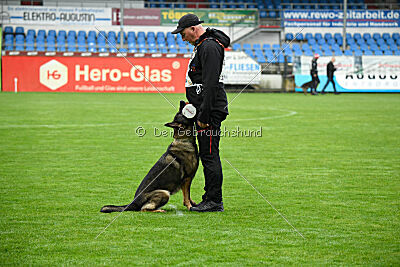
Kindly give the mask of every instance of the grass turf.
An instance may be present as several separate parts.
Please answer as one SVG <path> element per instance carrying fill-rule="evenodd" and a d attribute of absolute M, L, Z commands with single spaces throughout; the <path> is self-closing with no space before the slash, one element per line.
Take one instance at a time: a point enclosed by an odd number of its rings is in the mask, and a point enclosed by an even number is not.
<path fill-rule="evenodd" d="M 157 137 L 165 122 L 171 121 L 176 111 L 158 94 L 124 94 L 0 93 L 0 241 L 0 265 L 196 265 L 261 265 L 265 264 L 302 265 L 400 265 L 399 183 L 400 149 L 399 127 L 400 123 L 400 94 L 351 94 L 316 96 L 304 96 L 300 94 L 243 94 L 230 105 L 231 114 L 225 122 L 226 134 L 233 135 L 237 125 L 241 131 L 259 130 L 262 126 L 262 137 L 223 137 L 221 144 L 221 154 L 224 176 L 223 188 L 225 213 L 196 214 L 188 212 L 182 204 L 182 193 L 172 196 L 164 214 L 125 212 L 99 238 L 95 238 L 117 214 L 100 214 L 99 209 L 106 204 L 126 204 L 130 202 L 140 181 L 165 150 L 172 139 L 168 137 Z M 305 236 L 303 240 L 257 193 L 226 161 L 227 159 L 254 186 Z M 201 166 L 192 185 L 192 196 L 195 201 L 200 201 L 204 179 Z M 138 137 L 134 131 L 140 125 L 148 132 L 144 137 Z M 165 95 L 176 105 L 184 95 Z"/>

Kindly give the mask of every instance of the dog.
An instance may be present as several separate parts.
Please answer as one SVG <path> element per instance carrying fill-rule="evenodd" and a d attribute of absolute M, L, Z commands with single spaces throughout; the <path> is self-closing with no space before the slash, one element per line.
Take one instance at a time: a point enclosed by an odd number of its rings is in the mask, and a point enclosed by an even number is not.
<path fill-rule="evenodd" d="M 141 211 L 166 212 L 159 208 L 163 206 L 169 201 L 170 196 L 176 193 L 182 189 L 183 195 L 183 203 L 189 211 L 191 207 L 197 205 L 191 200 L 190 193 L 190 187 L 199 165 L 199 156 L 195 137 L 194 118 L 190 119 L 181 112 L 187 104 L 183 101 L 180 101 L 180 107 L 172 122 L 164 124 L 174 129 L 174 141 L 168 146 L 167 150 L 155 164 L 144 178 L 137 189 L 133 200 L 130 204 L 121 206 L 107 205 L 101 208 L 101 212 L 106 213 L 128 211 Z"/>
<path fill-rule="evenodd" d="M 298 86 L 296 87 L 300 87 L 303 91 L 305 95 L 307 95 L 307 91 L 310 87 L 311 90 L 312 85 L 312 81 L 308 81 L 310 82 L 307 82 L 301 85 L 302 86 Z M 318 87 L 319 83 L 318 82 L 316 87 Z"/>

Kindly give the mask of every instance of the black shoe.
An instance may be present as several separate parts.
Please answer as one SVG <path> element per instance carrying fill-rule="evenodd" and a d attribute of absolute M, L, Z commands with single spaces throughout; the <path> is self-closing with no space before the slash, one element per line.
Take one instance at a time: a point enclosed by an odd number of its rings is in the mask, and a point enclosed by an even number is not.
<path fill-rule="evenodd" d="M 220 212 L 224 211 L 223 202 L 217 203 L 213 201 L 210 200 L 210 201 L 203 202 L 205 203 L 201 205 L 200 204 L 196 207 L 191 207 L 190 211 L 201 212 Z"/>
<path fill-rule="evenodd" d="M 203 205 L 208 201 L 205 200 L 203 200 L 199 203 L 191 206 L 194 207 L 199 207 Z"/>

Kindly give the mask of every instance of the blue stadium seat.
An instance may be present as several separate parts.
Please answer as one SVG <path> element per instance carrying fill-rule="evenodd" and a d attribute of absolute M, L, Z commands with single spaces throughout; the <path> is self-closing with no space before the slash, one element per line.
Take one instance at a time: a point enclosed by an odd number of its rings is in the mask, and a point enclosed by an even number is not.
<path fill-rule="evenodd" d="M 310 50 L 306 50 L 305 52 L 304 50 L 304 55 L 307 56 L 313 56 L 314 55 L 312 51 Z"/>
<path fill-rule="evenodd" d="M 336 57 L 337 56 L 342 56 L 343 54 L 344 53 L 340 50 L 336 50 L 338 51 L 334 51 Z"/>
<path fill-rule="evenodd" d="M 314 39 L 312 34 L 310 33 L 306 33 L 305 36 L 305 40 L 309 41 L 307 40 L 311 39 Z"/>
<path fill-rule="evenodd" d="M 298 33 L 296 36 L 296 40 L 299 41 L 303 41 L 304 39 L 304 37 L 302 33 Z"/>
<path fill-rule="evenodd" d="M 302 56 L 303 52 L 300 50 L 295 50 L 294 53 L 295 56 Z"/>
<path fill-rule="evenodd" d="M 363 35 L 363 39 L 366 41 L 372 38 L 370 33 L 364 33 Z"/>
<path fill-rule="evenodd" d="M 318 39 L 317 43 L 319 44 L 317 45 L 322 45 L 326 44 L 325 41 L 325 39 L 321 38 L 322 39 Z"/>
<path fill-rule="evenodd" d="M 245 43 L 242 45 L 243 49 L 244 50 L 251 50 L 251 44 Z"/>
<path fill-rule="evenodd" d="M 19 26 L 17 27 L 16 28 L 15 33 L 18 34 L 24 34 L 24 27 L 20 26 Z"/>
<path fill-rule="evenodd" d="M 4 34 L 12 34 L 13 32 L 13 27 L 9 26 L 6 26 L 4 29 Z"/>
<path fill-rule="evenodd" d="M 15 49 L 17 51 L 24 51 L 25 49 L 24 50 L 24 45 L 22 44 L 16 44 Z"/>
<path fill-rule="evenodd" d="M 269 44 L 263 44 L 262 48 L 263 50 L 270 49 L 271 49 L 271 45 Z"/>
<path fill-rule="evenodd" d="M 177 49 L 175 48 L 169 48 L 169 53 L 178 53 Z"/>
<path fill-rule="evenodd" d="M 253 44 L 253 49 L 256 50 L 261 50 L 261 45 L 259 44 Z"/>
<path fill-rule="evenodd" d="M 57 45 L 57 51 L 60 52 L 65 52 L 66 50 L 65 45 Z"/>
<path fill-rule="evenodd" d="M 392 35 L 392 39 L 394 39 L 396 41 L 400 39 L 400 34 L 398 33 L 393 33 Z"/>
<path fill-rule="evenodd" d="M 56 49 L 55 44 L 51 44 L 49 45 L 48 43 L 47 47 L 47 51 L 53 52 L 57 50 Z"/>
<path fill-rule="evenodd" d="M 365 52 L 364 50 L 364 55 L 371 56 L 369 55 L 373 55 L 373 52 L 370 50 L 366 50 Z"/>
<path fill-rule="evenodd" d="M 323 39 L 322 34 L 321 33 L 317 33 L 314 35 L 316 40 Z"/>
<path fill-rule="evenodd" d="M 355 40 L 362 39 L 363 39 L 360 33 L 355 33 L 353 36 L 353 37 Z"/>
<path fill-rule="evenodd" d="M 351 50 L 345 50 L 344 53 L 345 56 L 353 56 L 353 51 Z"/>
<path fill-rule="evenodd" d="M 268 12 L 265 10 L 260 10 L 259 14 L 260 16 L 260 18 L 267 18 L 268 16 Z"/>
<path fill-rule="evenodd" d="M 28 51 L 35 51 L 35 48 L 33 44 L 27 44 L 25 50 Z"/>
<path fill-rule="evenodd" d="M 332 34 L 330 33 L 325 33 L 324 38 L 324 39 L 328 41 L 328 40 L 333 39 Z"/>
<path fill-rule="evenodd" d="M 373 52 L 375 53 L 373 54 L 378 55 L 383 55 L 383 52 L 381 50 L 377 50 Z"/>
<path fill-rule="evenodd" d="M 36 35 L 36 31 L 32 29 L 29 29 L 27 32 L 27 36 L 31 36 L 35 37 Z"/>
<path fill-rule="evenodd" d="M 400 55 L 400 50 L 396 50 L 395 52 L 394 50 L 394 55 Z"/>
<path fill-rule="evenodd" d="M 386 40 L 392 37 L 390 35 L 389 33 L 383 33 L 382 36 L 383 39 Z"/>
<path fill-rule="evenodd" d="M 4 44 L 7 45 L 13 45 L 14 41 L 14 36 L 10 34 L 9 35 L 5 35 L 5 39 Z"/>
<path fill-rule="evenodd" d="M 241 45 L 239 43 L 235 43 L 232 45 L 232 49 L 235 51 L 240 51 L 241 49 Z"/>
<path fill-rule="evenodd" d="M 358 49 L 354 51 L 354 55 L 357 56 L 362 56 L 363 54 L 364 53 L 360 50 Z"/>
<path fill-rule="evenodd" d="M 46 50 L 44 44 L 37 44 L 36 49 L 36 51 L 43 52 Z"/>
<path fill-rule="evenodd" d="M 381 39 L 381 37 L 379 33 L 374 33 L 373 35 L 373 39 L 377 41 L 379 39 Z"/>
<path fill-rule="evenodd" d="M 286 33 L 285 37 L 286 39 L 286 40 L 290 41 L 294 39 L 294 37 L 292 33 Z"/>

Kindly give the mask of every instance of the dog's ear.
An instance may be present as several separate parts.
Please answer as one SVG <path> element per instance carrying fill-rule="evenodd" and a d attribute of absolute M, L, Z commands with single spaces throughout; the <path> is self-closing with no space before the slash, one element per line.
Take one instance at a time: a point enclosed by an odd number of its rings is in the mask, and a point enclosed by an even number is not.
<path fill-rule="evenodd" d="M 166 123 L 164 126 L 170 127 L 173 128 L 178 128 L 182 127 L 182 124 L 175 122 L 168 122 L 170 123 Z"/>
<path fill-rule="evenodd" d="M 185 107 L 186 103 L 186 102 L 182 100 L 181 99 L 180 104 L 179 112 L 182 112 L 182 109 Z"/>

